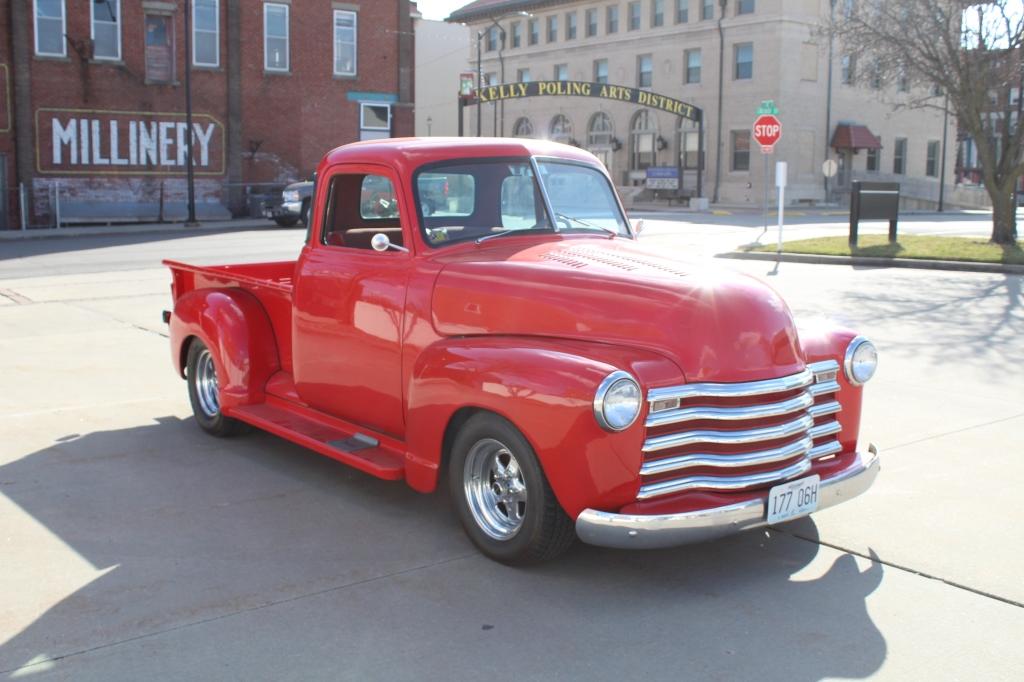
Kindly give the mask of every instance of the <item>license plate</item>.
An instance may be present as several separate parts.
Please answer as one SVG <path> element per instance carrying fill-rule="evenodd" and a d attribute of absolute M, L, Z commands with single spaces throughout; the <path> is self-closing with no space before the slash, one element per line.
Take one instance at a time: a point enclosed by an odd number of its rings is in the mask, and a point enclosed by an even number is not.
<path fill-rule="evenodd" d="M 767 504 L 767 522 L 771 524 L 780 522 L 808 514 L 816 510 L 818 505 L 818 491 L 820 480 L 818 474 L 776 486 L 770 489 Z"/>

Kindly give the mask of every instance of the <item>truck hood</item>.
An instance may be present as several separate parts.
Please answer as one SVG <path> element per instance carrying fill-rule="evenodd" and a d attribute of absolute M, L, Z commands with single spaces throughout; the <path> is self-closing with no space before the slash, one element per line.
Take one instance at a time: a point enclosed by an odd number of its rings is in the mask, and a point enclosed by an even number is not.
<path fill-rule="evenodd" d="M 510 335 L 567 338 L 641 348 L 664 355 L 676 362 L 688 382 L 706 381 L 729 382 L 760 380 L 798 372 L 805 365 L 792 315 L 778 293 L 757 279 L 725 270 L 689 266 L 624 239 L 556 238 L 539 243 L 486 245 L 442 259 L 447 261 L 436 281 L 432 304 L 433 323 L 439 334 L 450 336 L 481 335 Z"/>

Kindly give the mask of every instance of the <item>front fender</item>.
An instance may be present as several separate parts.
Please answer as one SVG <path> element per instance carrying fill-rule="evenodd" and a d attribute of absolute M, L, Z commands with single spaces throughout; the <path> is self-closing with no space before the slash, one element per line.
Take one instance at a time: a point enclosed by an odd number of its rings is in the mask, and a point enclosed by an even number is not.
<path fill-rule="evenodd" d="M 531 444 L 563 509 L 574 519 L 584 508 L 617 508 L 635 499 L 644 433 L 644 412 L 627 430 L 613 434 L 600 428 L 593 414 L 593 399 L 597 386 L 610 373 L 619 369 L 630 371 L 645 387 L 650 382 L 679 381 L 679 368 L 661 356 L 597 344 L 514 337 L 473 337 L 443 340 L 423 351 L 415 365 L 408 392 L 408 446 L 406 479 L 412 487 L 427 492 L 436 486 L 446 428 L 458 410 L 469 407 L 495 412 L 512 422 Z"/>
<path fill-rule="evenodd" d="M 829 360 L 835 360 L 839 366 L 836 380 L 840 388 L 835 397 L 840 403 L 843 409 L 834 417 L 840 422 L 841 430 L 838 436 L 843 452 L 852 452 L 857 450 L 862 410 L 863 387 L 851 384 L 843 368 L 845 353 L 850 343 L 857 335 L 855 331 L 825 322 L 803 327 L 798 331 L 807 363 Z"/>
<path fill-rule="evenodd" d="M 256 297 L 240 289 L 197 289 L 177 298 L 169 323 L 172 358 L 179 375 L 184 376 L 185 342 L 192 337 L 198 337 L 211 351 L 219 380 L 221 405 L 226 414 L 234 406 L 261 402 L 264 398 L 264 387 L 270 376 L 281 368 L 275 338 L 269 318 Z"/>

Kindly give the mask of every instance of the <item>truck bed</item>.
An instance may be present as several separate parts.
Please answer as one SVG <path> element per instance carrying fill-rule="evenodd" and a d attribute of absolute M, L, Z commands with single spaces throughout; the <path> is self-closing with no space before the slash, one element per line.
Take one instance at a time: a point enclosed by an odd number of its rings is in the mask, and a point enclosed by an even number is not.
<path fill-rule="evenodd" d="M 292 287 L 296 261 L 286 261 L 208 266 L 198 266 L 165 259 L 163 263 L 172 271 L 172 296 L 174 301 L 194 290 L 210 288 L 233 288 L 247 291 L 257 298 L 266 311 L 275 334 L 282 369 L 291 374 L 291 333 Z"/>

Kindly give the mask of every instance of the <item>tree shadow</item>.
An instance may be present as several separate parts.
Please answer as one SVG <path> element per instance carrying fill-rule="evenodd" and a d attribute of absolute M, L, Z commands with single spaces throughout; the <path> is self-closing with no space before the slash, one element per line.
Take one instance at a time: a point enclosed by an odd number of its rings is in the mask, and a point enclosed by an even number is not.
<path fill-rule="evenodd" d="M 71 593 L 47 594 L 47 587 L 23 585 L 29 601 L 55 604 L 20 612 L 19 632 L 0 632 L 0 677 L 10 678 L 35 670 L 76 677 L 76 665 L 86 665 L 92 677 L 118 677 L 126 647 L 152 636 L 193 633 L 195 649 L 213 648 L 212 656 L 261 661 L 233 674 L 268 679 L 296 674 L 281 668 L 267 651 L 286 651 L 279 665 L 303 658 L 302 677 L 334 677 L 339 669 L 386 679 L 400 662 L 420 671 L 453 665 L 464 676 L 472 667 L 474 640 L 453 640 L 450 628 L 490 626 L 508 638 L 514 618 L 557 622 L 564 646 L 588 651 L 587 660 L 534 660 L 524 663 L 534 675 L 570 670 L 593 678 L 635 673 L 640 659 L 661 677 L 703 671 L 721 678 L 771 675 L 789 680 L 866 676 L 877 672 L 886 656 L 886 642 L 868 614 L 865 599 L 879 587 L 884 567 L 875 561 L 865 571 L 852 556 L 821 549 L 810 518 L 789 524 L 804 540 L 788 532 L 755 531 L 698 546 L 634 553 L 577 545 L 563 559 L 532 568 L 509 568 L 479 557 L 462 534 L 443 492 L 438 497 L 417 494 L 403 485 L 378 480 L 263 433 L 222 441 L 202 434 L 188 418 L 164 417 L 152 424 L 103 432 L 61 435 L 51 446 L 0 467 L 0 492 L 95 571 Z M 189 660 L 176 646 L 143 652 L 144 664 L 168 677 L 190 677 Z M 546 630 L 518 624 L 514 634 L 524 645 L 543 646 Z M 259 629 L 241 625 L 251 614 L 281 607 Z M 380 604 L 369 618 L 351 607 L 362 598 Z M 214 640 L 203 629 L 219 622 L 230 635 Z M 612 629 L 619 646 L 590 649 Z M 316 627 L 301 627 L 307 610 L 320 608 Z M 480 610 L 507 617 L 478 623 Z M 40 565 L 40 580 L 63 568 Z M 379 595 L 355 596 L 352 590 L 379 588 Z M 301 624 L 287 624 L 291 603 Z M 424 629 L 419 623 L 436 619 L 446 624 Z M 506 651 L 510 663 L 521 657 L 514 647 Z M 41 558 L 25 547 L 24 562 Z"/>

